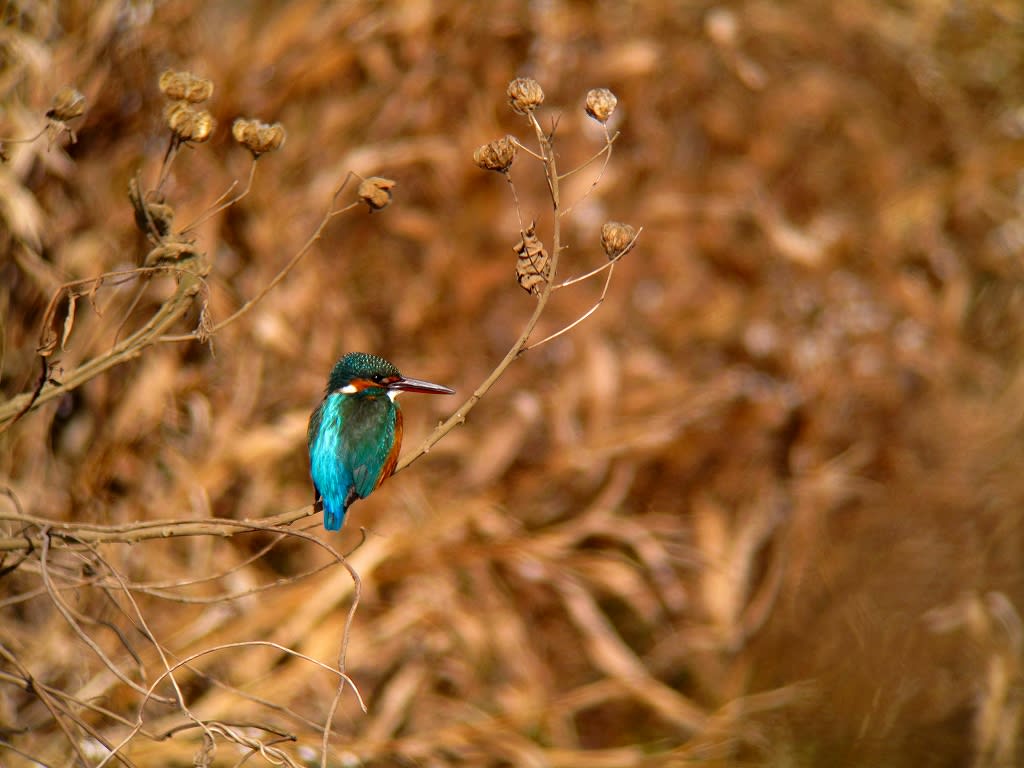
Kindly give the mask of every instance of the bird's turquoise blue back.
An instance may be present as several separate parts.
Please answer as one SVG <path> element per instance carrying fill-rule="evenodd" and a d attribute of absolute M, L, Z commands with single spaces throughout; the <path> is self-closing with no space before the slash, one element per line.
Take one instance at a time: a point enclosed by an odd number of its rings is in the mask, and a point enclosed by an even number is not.
<path fill-rule="evenodd" d="M 358 396 L 330 393 L 311 416 L 308 433 L 312 479 L 323 504 L 325 529 L 340 530 L 348 506 L 355 500 L 369 495 L 393 468 L 401 433 L 400 416 L 397 404 L 385 394 L 374 396 Z"/>

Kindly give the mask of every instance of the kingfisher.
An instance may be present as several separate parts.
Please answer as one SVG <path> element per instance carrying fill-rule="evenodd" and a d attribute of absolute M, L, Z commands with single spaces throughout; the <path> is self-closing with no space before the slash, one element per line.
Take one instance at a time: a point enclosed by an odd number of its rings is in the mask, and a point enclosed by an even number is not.
<path fill-rule="evenodd" d="M 403 416 L 395 397 L 403 391 L 454 395 L 454 390 L 441 385 L 402 376 L 392 362 L 368 353 L 352 352 L 340 358 L 331 371 L 323 399 L 310 417 L 307 435 L 314 492 L 314 509 L 324 511 L 324 527 L 329 530 L 340 530 L 349 506 L 358 499 L 365 498 L 395 471 L 403 435 Z"/>

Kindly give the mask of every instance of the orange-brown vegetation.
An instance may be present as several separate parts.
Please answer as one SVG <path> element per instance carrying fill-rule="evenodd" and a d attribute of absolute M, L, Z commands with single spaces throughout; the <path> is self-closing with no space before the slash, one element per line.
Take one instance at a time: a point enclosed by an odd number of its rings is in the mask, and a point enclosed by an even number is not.
<path fill-rule="evenodd" d="M 1020 764 L 1024 578 L 1024 452 L 1019 364 L 1024 347 L 1024 10 L 1017 1 L 652 3 L 214 3 L 5 3 L 0 80 L 0 410 L 52 378 L 37 405 L 0 428 L 0 765 L 103 765 L 624 766 L 1010 766 Z M 539 299 L 516 285 L 516 244 L 529 251 L 529 222 L 552 258 L 551 205 L 540 162 L 503 144 L 482 160 L 511 165 L 522 221 L 503 177 L 474 165 L 474 150 L 509 133 L 536 152 L 536 136 L 506 102 L 508 81 L 527 74 L 544 87 L 539 123 L 553 133 L 559 168 L 567 172 L 605 145 L 590 88 L 610 88 L 618 102 L 608 128 L 619 135 L 599 184 L 600 161 L 562 180 L 558 281 L 606 264 L 601 225 L 616 220 L 644 230 L 616 269 L 604 303 L 580 325 L 518 357 L 462 424 L 352 510 L 340 537 L 301 513 L 311 502 L 304 429 L 333 362 L 347 350 L 381 353 L 407 374 L 473 392 L 513 344 Z M 333 217 L 304 253 L 348 172 L 394 180 L 386 210 L 352 209 Z M 543 339 L 589 311 L 602 291 L 603 276 L 554 293 L 531 339 Z M 404 397 L 407 452 L 452 412 L 452 398 Z M 171 100 L 157 86 L 166 70 L 190 71 L 214 84 L 203 104 Z M 178 310 L 151 343 L 108 356 L 169 304 Z M 184 131 L 158 199 L 147 199 L 168 148 L 168 119 Z M 235 321 L 223 323 L 301 254 L 293 269 Z M 287 516 L 286 534 L 232 524 Z M 361 577 L 361 599 L 347 629 L 356 583 L 331 548 Z M 545 266 L 533 264 L 519 278 L 545 286 Z M 355 685 L 337 693 L 343 637 L 345 672 Z M 107 355 L 107 370 L 74 374 Z M 208 87 L 189 80 L 179 96 Z"/>

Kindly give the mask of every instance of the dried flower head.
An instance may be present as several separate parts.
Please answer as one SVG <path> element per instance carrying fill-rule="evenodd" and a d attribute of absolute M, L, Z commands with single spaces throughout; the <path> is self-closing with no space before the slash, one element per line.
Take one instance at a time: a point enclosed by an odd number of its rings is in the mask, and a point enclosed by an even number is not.
<path fill-rule="evenodd" d="M 601 244 L 609 260 L 614 260 L 624 255 L 631 247 L 637 236 L 637 232 L 632 225 L 611 221 L 603 225 L 601 231 Z"/>
<path fill-rule="evenodd" d="M 182 71 L 167 70 L 161 74 L 158 82 L 160 90 L 168 99 L 177 101 L 182 100 L 194 103 L 200 103 L 212 97 L 214 85 L 211 80 L 197 76 L 190 72 Z"/>
<path fill-rule="evenodd" d="M 606 88 L 598 88 L 588 91 L 586 98 L 586 113 L 592 118 L 603 124 L 611 117 L 617 105 L 617 98 L 612 91 Z"/>
<path fill-rule="evenodd" d="M 380 177 L 368 177 L 361 182 L 357 190 L 358 197 L 369 206 L 371 210 L 380 210 L 388 206 L 392 199 L 391 189 L 396 185 L 396 181 Z"/>
<path fill-rule="evenodd" d="M 535 110 L 545 99 L 544 93 L 540 85 L 536 80 L 526 77 L 513 79 L 508 85 L 507 92 L 510 106 L 517 114 L 528 114 Z"/>
<path fill-rule="evenodd" d="M 206 110 L 198 110 L 186 101 L 179 101 L 169 104 L 165 109 L 165 120 L 168 126 L 180 141 L 187 142 L 202 143 L 208 139 L 216 126 L 216 122 L 212 115 Z"/>
<path fill-rule="evenodd" d="M 523 233 L 521 239 L 513 249 L 517 255 L 516 276 L 519 283 L 527 292 L 536 295 L 540 293 L 550 278 L 550 258 L 539 238 L 535 234 L 536 222 L 532 222 L 529 228 Z"/>
<path fill-rule="evenodd" d="M 262 154 L 276 150 L 282 146 L 286 137 L 286 131 L 280 123 L 269 124 L 253 119 L 237 118 L 232 125 L 232 134 L 235 140 L 251 151 L 256 158 Z"/>
<path fill-rule="evenodd" d="M 508 135 L 481 146 L 475 151 L 473 157 L 475 164 L 482 169 L 506 173 L 512 165 L 517 152 L 517 148 L 514 137 Z"/>
<path fill-rule="evenodd" d="M 83 114 L 85 110 L 86 97 L 80 92 L 71 86 L 62 86 L 53 98 L 50 109 L 46 113 L 46 117 L 62 122 L 66 122 Z"/>

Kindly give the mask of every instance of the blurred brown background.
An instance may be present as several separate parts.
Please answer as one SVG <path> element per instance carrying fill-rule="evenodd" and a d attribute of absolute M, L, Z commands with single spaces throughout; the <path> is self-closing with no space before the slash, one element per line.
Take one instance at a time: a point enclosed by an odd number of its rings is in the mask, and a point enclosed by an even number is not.
<path fill-rule="evenodd" d="M 532 138 L 504 101 L 508 80 L 526 74 L 541 82 L 563 170 L 601 148 L 600 132 L 581 110 L 586 89 L 606 85 L 619 96 L 614 156 L 598 187 L 566 217 L 562 278 L 600 266 L 599 229 L 610 218 L 645 227 L 599 311 L 571 333 L 522 357 L 457 430 L 353 510 L 336 546 L 345 553 L 368 536 L 350 560 L 365 582 L 346 659 L 370 712 L 345 691 L 334 724 L 330 765 L 532 765 L 1012 766 L 1021 763 L 1022 444 L 1021 440 L 1024 205 L 1024 8 L 1017 2 L 584 2 L 207 3 L 6 3 L 3 7 L 0 135 L 34 135 L 56 89 L 71 82 L 89 99 L 74 146 L 6 143 L 0 177 L 0 302 L 3 398 L 32 388 L 41 313 L 61 282 L 131 267 L 148 248 L 133 224 L 126 186 L 137 170 L 151 185 L 167 142 L 156 78 L 170 66 L 214 79 L 215 137 L 176 158 L 167 191 L 181 225 L 198 217 L 249 165 L 228 128 L 238 114 L 284 123 L 287 145 L 260 161 L 252 193 L 195 233 L 210 262 L 208 311 L 221 320 L 267 284 L 314 230 L 348 170 L 396 179 L 395 202 L 386 212 L 344 214 L 282 284 L 211 343 L 165 343 L 27 415 L 0 437 L 0 478 L 30 516 L 110 524 L 151 519 L 270 516 L 310 503 L 304 428 L 334 360 L 346 350 L 379 352 L 409 375 L 449 384 L 467 397 L 513 343 L 535 302 L 513 282 L 518 224 L 506 183 L 472 165 L 474 148 L 505 133 Z M 331 559 L 307 540 L 247 534 L 103 547 L 99 554 L 137 590 L 95 581 L 83 555 L 54 556 L 52 579 L 85 634 L 146 689 L 165 668 L 126 605 L 131 591 L 152 635 L 177 659 L 221 643 L 269 639 L 333 665 L 351 598 L 351 577 L 339 567 L 255 593 Z M 54 604 L 37 551 L 0 579 L 0 764 L 73 765 L 126 738 L 141 695 L 116 679 Z M 315 764 L 336 678 L 309 663 L 261 647 L 211 653 L 179 676 L 185 698 L 197 717 L 246 724 L 265 743 L 274 727 L 297 740 L 278 746 L 300 764 Z M 137 328 L 173 290 L 173 278 L 154 278 L 129 314 L 139 284 L 104 285 L 93 312 L 85 298 L 55 376 L 109 349 L 120 330 Z M 119 753 L 136 765 L 190 765 L 202 745 L 198 727 L 155 738 L 185 721 L 169 707 L 149 706 L 145 727 Z M 540 168 L 521 152 L 512 172 L 526 216 L 547 239 L 552 228 Z M 446 398 L 404 397 L 407 451 L 458 403 Z M 594 302 L 601 286 L 590 283 L 557 293 L 536 338 L 570 322 Z M 91 732 L 25 689 L 25 676 L 106 708 L 101 713 L 54 694 Z M 578 201 L 596 177 L 594 167 L 565 181 L 565 201 Z M 236 765 L 243 754 L 220 740 L 213 764 Z M 196 327 L 199 305 L 178 332 Z"/>

